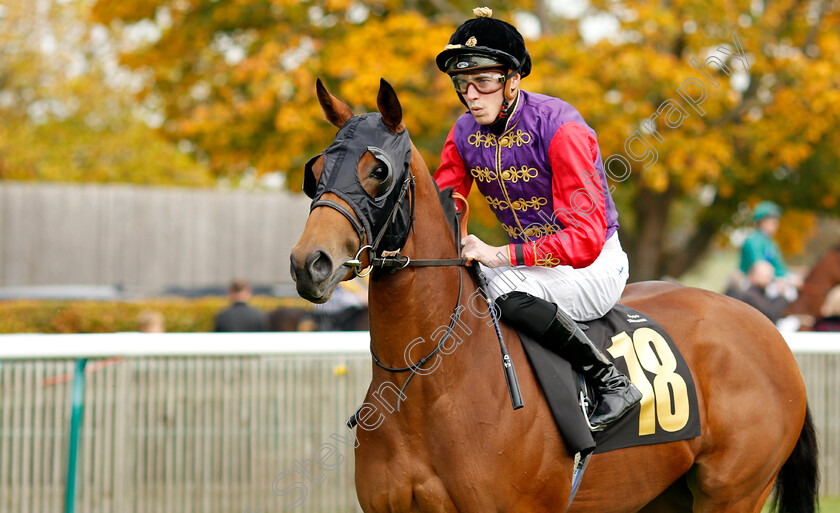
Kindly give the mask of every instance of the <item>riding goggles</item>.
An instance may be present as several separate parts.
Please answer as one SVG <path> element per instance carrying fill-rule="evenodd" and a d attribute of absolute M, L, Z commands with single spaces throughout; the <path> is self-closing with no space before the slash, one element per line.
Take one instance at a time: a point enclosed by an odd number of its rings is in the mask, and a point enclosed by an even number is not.
<path fill-rule="evenodd" d="M 461 94 L 466 94 L 470 85 L 473 85 L 479 93 L 486 94 L 493 93 L 501 89 L 508 77 L 501 73 L 481 73 L 477 74 L 458 74 L 451 77 L 455 90 Z"/>

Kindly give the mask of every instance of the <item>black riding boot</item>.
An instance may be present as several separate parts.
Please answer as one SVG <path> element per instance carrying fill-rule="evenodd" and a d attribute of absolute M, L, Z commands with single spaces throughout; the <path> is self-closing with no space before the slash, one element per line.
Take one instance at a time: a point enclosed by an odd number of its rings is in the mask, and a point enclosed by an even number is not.
<path fill-rule="evenodd" d="M 587 380 L 596 388 L 601 398 L 589 420 L 591 428 L 595 431 L 603 430 L 607 425 L 617 420 L 633 406 L 641 401 L 642 395 L 636 387 L 597 349 L 580 328 L 568 315 L 558 308 L 554 318 L 541 338 L 541 343 L 556 352 L 584 375 Z"/>

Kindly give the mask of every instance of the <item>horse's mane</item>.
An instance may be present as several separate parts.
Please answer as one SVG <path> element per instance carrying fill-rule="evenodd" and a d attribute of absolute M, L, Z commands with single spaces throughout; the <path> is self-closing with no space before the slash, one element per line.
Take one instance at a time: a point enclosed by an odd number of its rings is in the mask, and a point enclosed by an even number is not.
<path fill-rule="evenodd" d="M 452 230 L 457 242 L 459 232 L 457 220 L 457 212 L 454 199 L 452 197 L 453 187 L 448 187 L 440 191 L 436 182 L 432 181 L 435 183 L 435 187 L 438 192 L 438 196 L 446 219 Z"/>

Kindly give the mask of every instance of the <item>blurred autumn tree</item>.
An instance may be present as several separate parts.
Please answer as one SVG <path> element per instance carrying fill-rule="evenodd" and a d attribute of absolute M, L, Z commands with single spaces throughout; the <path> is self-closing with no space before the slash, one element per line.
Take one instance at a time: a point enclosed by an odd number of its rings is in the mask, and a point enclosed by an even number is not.
<path fill-rule="evenodd" d="M 665 126 L 661 117 L 655 126 L 662 140 L 642 131 L 657 160 L 651 165 L 634 161 L 628 177 L 614 185 L 623 225 L 622 237 L 633 263 L 633 280 L 656 278 L 666 273 L 677 276 L 694 264 L 723 225 L 740 222 L 745 205 L 769 198 L 788 208 L 797 228 L 806 227 L 814 212 L 834 212 L 840 185 L 837 180 L 840 104 L 840 47 L 838 0 L 710 0 L 670 0 L 666 2 L 595 0 L 578 12 L 560 15 L 549 0 L 517 2 L 489 2 L 497 17 L 531 25 L 528 45 L 535 63 L 533 75 L 524 82 L 525 89 L 559 96 L 577 107 L 599 136 L 603 157 L 626 152 L 625 144 L 666 99 L 678 102 L 687 116 L 676 129 Z M 433 171 L 445 136 L 462 108 L 445 77 L 432 62 L 456 26 L 468 16 L 476 2 L 435 0 L 337 0 L 317 1 L 265 0 L 96 0 L 92 19 L 108 26 L 116 39 L 145 26 L 153 36 L 149 43 L 123 51 L 122 63 L 150 77 L 139 97 L 160 107 L 165 119 L 162 130 L 172 141 L 190 141 L 197 157 L 219 177 L 235 177 L 253 168 L 259 173 L 283 171 L 292 190 L 300 186 L 303 162 L 330 142 L 335 131 L 324 122 L 314 94 L 315 77 L 323 77 L 329 88 L 359 112 L 374 110 L 378 78 L 385 77 L 398 91 L 413 139 Z M 711 72 L 719 87 L 707 87 L 701 115 L 677 93 L 688 78 L 706 80 L 690 61 L 701 62 L 716 54 L 732 73 Z M 487 227 L 496 223 L 485 206 L 471 228 L 498 243 Z M 581 27 L 595 19 L 608 28 L 610 37 L 592 41 Z M 717 50 L 723 44 L 734 54 L 733 33 L 745 51 L 748 65 Z M 804 236 L 786 224 L 791 248 Z M 630 151 L 642 153 L 641 134 Z"/>
<path fill-rule="evenodd" d="M 624 182 L 615 183 L 623 225 L 622 238 L 631 255 L 633 279 L 650 279 L 666 274 L 678 276 L 696 262 L 722 225 L 745 219 L 744 206 L 768 198 L 788 207 L 779 236 L 787 250 L 795 251 L 810 232 L 816 212 L 837 214 L 840 135 L 835 128 L 840 120 L 840 3 L 831 0 L 731 1 L 676 0 L 661 2 L 594 0 L 589 14 L 607 16 L 617 37 L 586 46 L 573 26 L 560 37 L 542 39 L 531 47 L 535 60 L 550 60 L 557 68 L 539 68 L 530 87 L 570 99 L 598 133 L 603 155 L 627 154 L 626 143 L 638 129 L 657 156 L 653 165 L 633 161 L 632 172 Z M 677 129 L 667 127 L 662 112 L 655 125 L 662 141 L 640 126 L 668 99 L 678 102 L 688 116 Z M 720 58 L 732 74 L 713 72 L 716 88 L 691 63 L 692 58 L 700 65 L 713 54 Z M 698 113 L 678 92 L 679 88 L 698 98 L 700 89 L 684 85 L 692 77 L 705 84 L 706 96 Z M 733 33 L 747 55 L 748 66 L 718 50 L 722 44 L 735 54 Z M 633 153 L 644 153 L 641 141 L 630 144 Z"/>
<path fill-rule="evenodd" d="M 142 120 L 143 111 L 131 97 L 137 78 L 117 69 L 115 57 L 108 60 L 109 43 L 106 29 L 86 21 L 92 3 L 88 0 L 63 2 L 41 0 L 37 2 L 13 1 L 0 4 L 0 179 L 89 182 L 116 182 L 150 184 L 208 185 L 213 184 L 212 176 L 190 156 L 178 150 L 172 142 L 161 137 Z"/>

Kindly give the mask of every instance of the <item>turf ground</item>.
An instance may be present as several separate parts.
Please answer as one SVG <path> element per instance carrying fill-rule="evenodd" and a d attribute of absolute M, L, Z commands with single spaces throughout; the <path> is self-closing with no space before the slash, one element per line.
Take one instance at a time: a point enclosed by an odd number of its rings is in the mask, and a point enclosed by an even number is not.
<path fill-rule="evenodd" d="M 819 513 L 840 513 L 840 496 L 833 497 L 822 497 L 820 500 L 820 506 Z M 766 505 L 762 513 L 767 513 L 771 510 Z"/>

